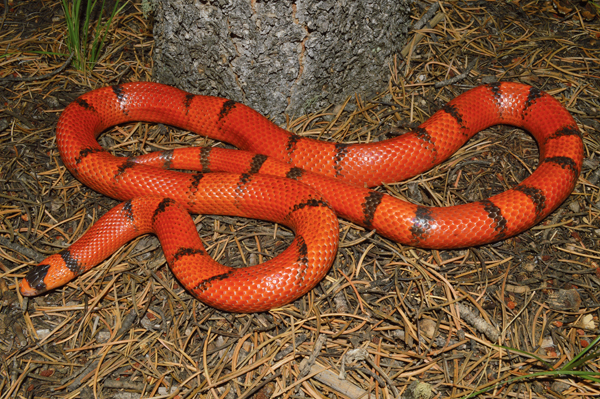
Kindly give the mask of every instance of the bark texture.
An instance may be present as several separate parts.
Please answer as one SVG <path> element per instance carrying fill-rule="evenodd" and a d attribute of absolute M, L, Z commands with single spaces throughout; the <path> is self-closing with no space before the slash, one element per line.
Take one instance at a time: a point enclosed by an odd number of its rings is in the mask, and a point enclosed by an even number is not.
<path fill-rule="evenodd" d="M 369 95 L 386 87 L 389 76 L 389 66 L 404 44 L 409 24 L 409 0 L 295 0 L 227 0 L 211 1 L 189 0 L 154 0 L 155 25 L 154 34 L 156 41 L 154 74 L 156 81 L 173 85 L 197 94 L 221 96 L 246 104 L 279 123 L 285 120 L 284 114 L 296 116 L 344 101 L 347 97 L 356 93 Z"/>

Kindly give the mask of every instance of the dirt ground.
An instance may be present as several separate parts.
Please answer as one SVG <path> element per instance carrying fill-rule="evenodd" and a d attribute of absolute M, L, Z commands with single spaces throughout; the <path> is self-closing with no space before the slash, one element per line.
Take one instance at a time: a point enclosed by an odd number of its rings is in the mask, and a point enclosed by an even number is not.
<path fill-rule="evenodd" d="M 60 112 L 80 95 L 95 88 L 127 82 L 152 80 L 152 18 L 143 14 L 140 1 L 130 2 L 113 22 L 98 64 L 86 74 L 67 63 L 66 28 L 61 3 L 55 0 L 3 1 L 0 34 L 0 393 L 0 398 L 301 398 L 431 398 L 491 397 L 498 398 L 591 398 L 600 395 L 599 345 L 600 273 L 600 22 L 593 1 L 444 1 L 428 20 L 436 22 L 411 33 L 406 53 L 391 67 L 389 90 L 373 98 L 352 98 L 357 110 L 333 115 L 331 109 L 289 121 L 288 129 L 302 135 L 349 142 L 393 137 L 414 128 L 466 89 L 496 81 L 516 81 L 537 87 L 556 97 L 573 115 L 583 135 L 585 162 L 576 188 L 562 206 L 532 229 L 494 244 L 459 250 L 427 250 L 401 245 L 340 219 L 340 250 L 331 272 L 313 291 L 287 306 L 257 314 L 230 314 L 204 305 L 187 293 L 172 276 L 156 237 L 143 236 L 126 245 L 99 266 L 60 289 L 27 300 L 18 293 L 18 282 L 34 265 L 71 244 L 118 202 L 80 184 L 62 164 L 55 142 L 55 128 Z M 409 180 L 377 189 L 420 205 L 448 206 L 487 198 L 517 184 L 531 173 L 539 162 L 536 142 L 525 132 L 505 125 L 481 131 L 445 163 Z M 208 215 L 193 215 L 202 239 L 211 256 L 230 266 L 247 266 L 272 258 L 285 249 L 294 237 L 287 229 L 260 221 Z M 161 125 L 131 124 L 108 130 L 99 142 L 116 155 L 131 156 L 156 150 L 211 143 L 203 137 Z M 415 23 L 436 3 L 420 1 L 412 5 Z"/>

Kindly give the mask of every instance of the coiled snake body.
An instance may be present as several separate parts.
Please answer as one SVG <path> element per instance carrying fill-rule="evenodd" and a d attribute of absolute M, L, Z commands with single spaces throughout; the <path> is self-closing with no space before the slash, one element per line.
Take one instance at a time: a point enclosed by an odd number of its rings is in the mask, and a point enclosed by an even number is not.
<path fill-rule="evenodd" d="M 560 103 L 544 92 L 523 84 L 501 83 L 480 86 L 455 98 L 419 127 L 399 137 L 375 143 L 353 145 L 323 142 L 290 134 L 246 106 L 229 100 L 195 95 L 157 83 L 131 83 L 91 91 L 70 104 L 61 115 L 57 128 L 57 143 L 64 164 L 81 182 L 108 196 L 125 201 L 107 213 L 72 246 L 44 260 L 21 281 L 21 293 L 32 296 L 61 285 L 93 267 L 134 237 L 151 232 L 157 233 L 171 269 L 187 290 L 205 303 L 227 311 L 246 312 L 262 311 L 289 303 L 312 289 L 328 272 L 338 249 L 338 215 L 405 245 L 433 248 L 455 248 L 473 246 L 503 239 L 530 228 L 559 206 L 572 192 L 582 167 L 583 143 L 575 121 Z M 432 208 L 411 204 L 364 187 L 405 180 L 442 162 L 479 131 L 495 124 L 515 125 L 529 131 L 539 143 L 540 163 L 534 173 L 514 188 L 483 201 L 444 208 Z M 207 255 L 188 212 L 240 216 L 269 220 L 291 227 L 297 236 L 282 254 L 258 266 L 234 269 L 218 264 Z M 244 151 L 215 148 L 185 148 L 128 158 L 113 157 L 100 146 L 95 138 L 108 127 L 131 121 L 157 122 L 175 126 L 233 144 Z M 198 173 L 177 172 L 169 169 L 192 169 Z"/>

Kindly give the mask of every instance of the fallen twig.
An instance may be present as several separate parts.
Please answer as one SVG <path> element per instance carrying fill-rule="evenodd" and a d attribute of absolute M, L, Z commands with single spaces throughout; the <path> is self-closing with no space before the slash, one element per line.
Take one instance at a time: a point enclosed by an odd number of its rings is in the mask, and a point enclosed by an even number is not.
<path fill-rule="evenodd" d="M 0 79 L 0 83 L 9 82 L 29 82 L 43 80 L 48 79 L 64 71 L 71 62 L 74 56 L 74 53 L 71 53 L 67 60 L 58 68 L 49 73 L 42 75 L 38 76 L 22 77 L 5 77 Z"/>

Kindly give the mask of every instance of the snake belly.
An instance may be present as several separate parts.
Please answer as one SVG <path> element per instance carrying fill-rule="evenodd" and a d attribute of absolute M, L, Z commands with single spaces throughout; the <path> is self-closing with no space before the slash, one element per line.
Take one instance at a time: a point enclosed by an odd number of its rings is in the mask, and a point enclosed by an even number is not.
<path fill-rule="evenodd" d="M 98 89 L 82 95 L 62 112 L 57 127 L 57 143 L 64 165 L 87 187 L 124 202 L 107 213 L 70 247 L 44 260 L 20 282 L 23 295 L 36 295 L 62 285 L 101 262 L 134 237 L 153 232 L 159 237 L 165 256 L 175 276 L 189 292 L 208 305 L 232 312 L 257 312 L 284 305 L 309 292 L 327 273 L 338 251 L 338 215 L 402 244 L 426 248 L 448 249 L 480 245 L 514 236 L 538 223 L 561 204 L 575 187 L 583 163 L 583 143 L 578 127 L 569 112 L 549 94 L 523 84 L 505 82 L 478 86 L 455 98 L 417 128 L 401 136 L 376 143 L 350 144 L 326 142 L 298 136 L 280 128 L 244 104 L 221 98 L 195 95 L 159 83 L 138 82 Z M 476 133 L 495 124 L 513 125 L 529 131 L 539 144 L 540 166 L 516 187 L 485 200 L 449 207 L 427 207 L 409 203 L 367 187 L 408 179 L 444 161 Z M 207 255 L 189 213 L 229 215 L 268 220 L 288 226 L 295 231 L 295 240 L 282 254 L 260 265 L 235 269 L 219 264 Z M 132 121 L 163 123 L 235 145 L 239 150 L 205 147 L 190 147 L 126 158 L 112 156 L 98 144 L 96 137 L 109 127 Z M 177 172 L 171 169 L 191 169 L 194 173 Z"/>

